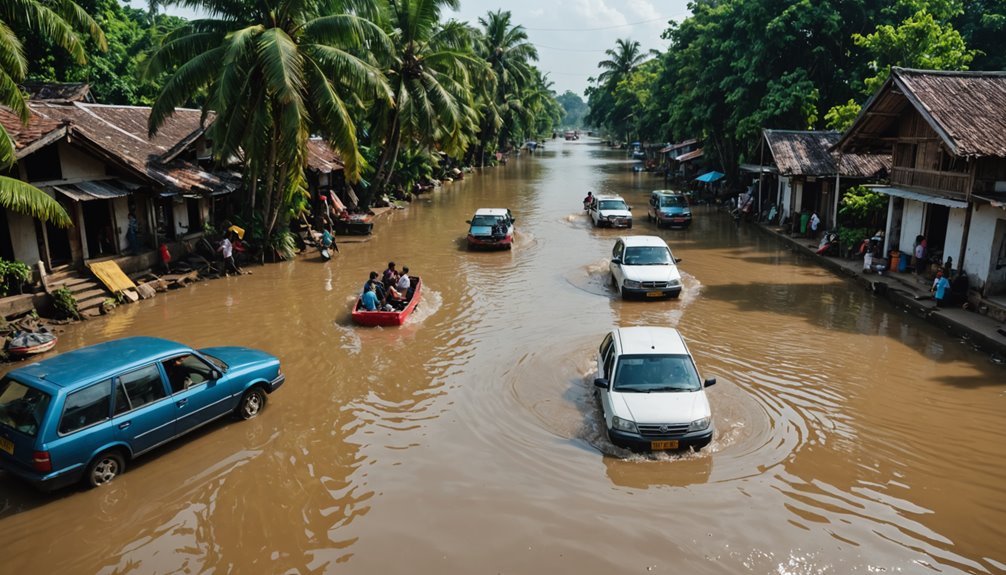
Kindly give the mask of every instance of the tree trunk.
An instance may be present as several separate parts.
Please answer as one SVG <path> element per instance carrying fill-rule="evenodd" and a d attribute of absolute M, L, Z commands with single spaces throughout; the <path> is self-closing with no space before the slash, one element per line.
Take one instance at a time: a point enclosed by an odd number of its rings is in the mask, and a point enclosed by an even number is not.
<path fill-rule="evenodd" d="M 388 137 L 385 141 L 385 147 L 382 153 L 378 171 L 375 176 L 373 184 L 371 188 L 371 195 L 378 194 L 385 192 L 392 175 L 399 148 L 401 135 L 398 111 L 396 111 L 392 120 L 390 133 Z"/>

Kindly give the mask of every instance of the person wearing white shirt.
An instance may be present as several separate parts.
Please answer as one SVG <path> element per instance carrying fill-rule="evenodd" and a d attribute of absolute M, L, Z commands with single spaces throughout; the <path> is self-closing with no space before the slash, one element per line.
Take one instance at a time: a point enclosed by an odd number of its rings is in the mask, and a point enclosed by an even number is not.
<path fill-rule="evenodd" d="M 411 285 L 411 281 L 408 275 L 410 269 L 406 266 L 402 267 L 402 271 L 397 283 L 397 289 L 404 294 L 408 291 Z"/>

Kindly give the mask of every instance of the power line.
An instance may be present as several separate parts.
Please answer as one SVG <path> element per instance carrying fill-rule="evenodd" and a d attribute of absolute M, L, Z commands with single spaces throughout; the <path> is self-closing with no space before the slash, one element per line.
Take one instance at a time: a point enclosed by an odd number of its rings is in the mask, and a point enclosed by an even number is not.
<path fill-rule="evenodd" d="M 673 18 L 665 17 L 661 17 L 652 19 L 630 23 L 602 27 L 590 28 L 534 28 L 526 27 L 523 29 L 530 31 L 565 32 L 582 32 L 599 31 L 633 26 L 661 21 L 667 21 Z"/>

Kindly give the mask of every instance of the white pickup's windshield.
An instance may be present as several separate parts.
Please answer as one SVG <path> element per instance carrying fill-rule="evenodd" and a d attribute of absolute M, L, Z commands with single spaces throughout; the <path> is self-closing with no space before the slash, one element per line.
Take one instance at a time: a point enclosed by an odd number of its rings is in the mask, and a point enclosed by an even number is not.
<path fill-rule="evenodd" d="M 702 383 L 691 359 L 688 355 L 626 355 L 618 359 L 613 391 L 646 393 L 655 392 L 678 392 L 697 391 L 702 388 Z"/>
<path fill-rule="evenodd" d="M 674 263 L 673 258 L 668 248 L 661 246 L 642 246 L 638 247 L 630 247 L 626 248 L 622 263 L 625 265 L 669 265 Z"/>
<path fill-rule="evenodd" d="M 627 211 L 627 206 L 625 202 L 621 200 L 601 200 L 599 203 L 599 210 L 620 210 Z"/>
<path fill-rule="evenodd" d="M 495 225 L 499 219 L 497 216 L 481 215 L 473 217 L 471 225 L 474 226 L 484 226 L 489 227 Z"/>

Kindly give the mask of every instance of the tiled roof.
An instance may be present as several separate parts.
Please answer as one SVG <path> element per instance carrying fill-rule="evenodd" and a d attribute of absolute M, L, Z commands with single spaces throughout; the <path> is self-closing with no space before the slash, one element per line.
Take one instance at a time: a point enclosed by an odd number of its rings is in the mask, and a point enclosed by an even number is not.
<path fill-rule="evenodd" d="M 878 92 L 865 104 L 856 120 L 838 143 L 843 149 L 856 151 L 884 149 L 890 151 L 892 139 L 897 137 L 896 127 L 906 108 L 912 107 L 939 136 L 951 155 L 962 157 L 1006 157 L 1006 72 L 935 71 L 892 68 L 891 75 Z"/>
<path fill-rule="evenodd" d="M 841 133 L 834 131 L 806 131 L 772 130 L 765 129 L 764 135 L 771 154 L 780 174 L 786 176 L 828 176 L 835 175 L 837 171 L 837 156 L 832 154 L 830 150 L 841 139 Z M 890 155 L 856 154 L 844 154 L 842 158 L 842 175 L 852 177 L 870 177 L 890 167 Z"/>
<path fill-rule="evenodd" d="M 201 111 L 188 109 L 177 109 L 153 138 L 147 138 L 147 121 L 151 109 L 147 107 L 121 106 L 75 103 L 30 102 L 31 110 L 46 121 L 69 122 L 72 135 L 90 142 L 92 146 L 103 151 L 112 159 L 120 162 L 159 185 L 172 191 L 215 191 L 226 184 L 223 179 L 191 163 L 177 159 L 164 163 L 159 159 L 176 143 L 200 128 Z"/>

